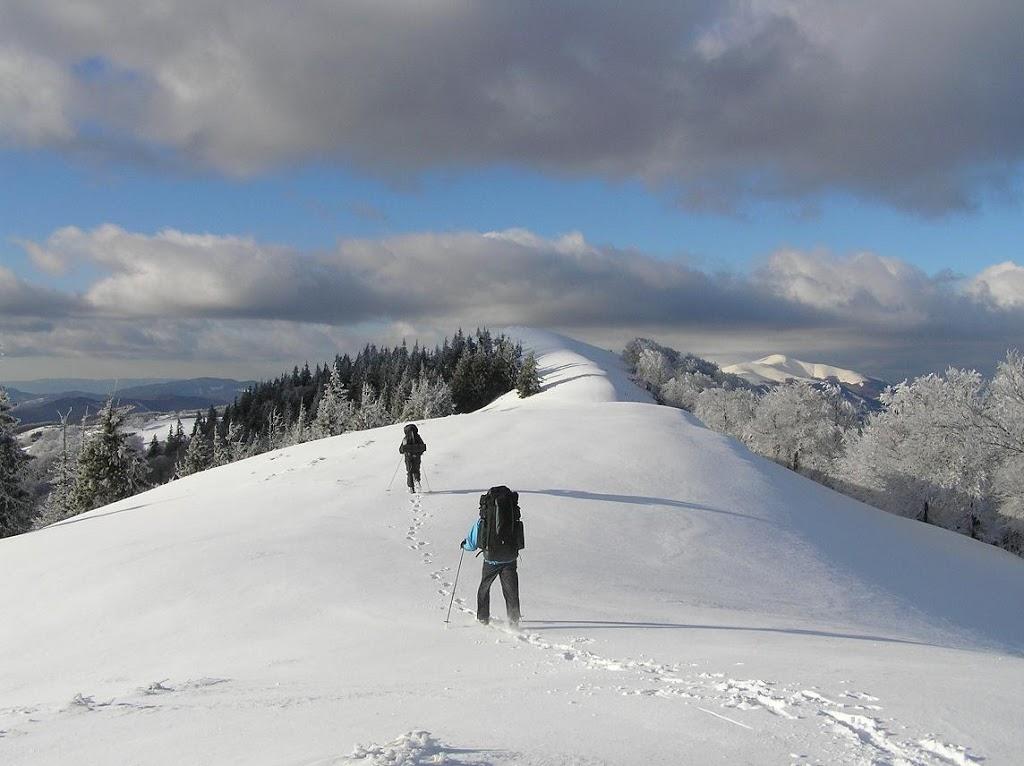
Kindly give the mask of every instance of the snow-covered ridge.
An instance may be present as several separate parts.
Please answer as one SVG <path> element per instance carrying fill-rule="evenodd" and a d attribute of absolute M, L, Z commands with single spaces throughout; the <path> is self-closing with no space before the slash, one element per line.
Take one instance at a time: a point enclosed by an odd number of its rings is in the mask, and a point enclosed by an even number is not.
<path fill-rule="evenodd" d="M 402 424 L 307 443 L 195 475 L 34 533 L 0 541 L 5 599 L 0 631 L 0 762 L 6 764 L 116 763 L 450 764 L 907 763 L 1012 763 L 1024 746 L 1016 703 L 1024 678 L 1024 562 L 991 546 L 865 507 L 758 457 L 678 410 L 654 405 L 628 379 L 614 355 L 553 334 L 515 330 L 538 355 L 545 391 L 527 400 L 505 396 L 486 411 L 423 422 L 425 494 L 409 496 L 396 478 Z M 473 611 L 480 563 L 456 548 L 476 516 L 478 493 L 499 482 L 519 490 L 528 543 L 519 567 L 525 620 L 520 634 L 475 625 Z M 503 617 L 501 594 L 494 589 L 491 613 Z M 442 623 L 453 595 L 452 624 Z"/>
<path fill-rule="evenodd" d="M 854 385 L 862 385 L 869 382 L 870 378 L 857 372 L 825 364 L 806 362 L 779 354 L 772 354 L 753 361 L 734 364 L 722 367 L 723 372 L 735 374 L 754 384 L 773 383 L 780 383 L 790 379 L 802 381 L 826 380 L 833 377 L 843 383 Z"/>
<path fill-rule="evenodd" d="M 631 380 L 623 362 L 617 355 L 553 332 L 526 327 L 511 327 L 504 330 L 505 334 L 520 341 L 525 352 L 533 351 L 538 359 L 542 376 L 542 393 L 524 401 L 513 391 L 490 405 L 487 410 L 503 410 L 527 406 L 575 403 L 630 402 L 653 403 L 653 399 L 648 392 L 640 388 Z"/>

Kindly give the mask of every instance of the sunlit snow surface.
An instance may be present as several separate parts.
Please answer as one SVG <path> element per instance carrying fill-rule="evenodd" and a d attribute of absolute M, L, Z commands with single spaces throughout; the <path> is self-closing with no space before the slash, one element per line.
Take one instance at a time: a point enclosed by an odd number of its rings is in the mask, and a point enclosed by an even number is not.
<path fill-rule="evenodd" d="M 1012 764 L 1024 749 L 1024 609 L 1024 560 L 949 532 L 875 511 L 771 464 L 674 409 L 655 406 L 628 379 L 613 355 L 549 333 L 513 330 L 539 353 L 546 391 L 526 401 L 509 394 L 479 413 L 422 423 L 426 494 L 409 496 L 400 476 L 386 489 L 399 461 L 400 424 L 287 449 L 190 477 L 32 534 L 0 541 L 4 602 L 0 625 L 0 764 L 698 764 L 713 763 Z M 479 492 L 500 482 L 519 490 L 528 543 L 520 564 L 524 622 L 521 634 L 475 624 L 472 611 L 481 562 L 465 555 L 450 626 L 444 624 L 463 536 L 475 516 Z M 503 616 L 500 588 L 494 585 L 492 613 Z"/>

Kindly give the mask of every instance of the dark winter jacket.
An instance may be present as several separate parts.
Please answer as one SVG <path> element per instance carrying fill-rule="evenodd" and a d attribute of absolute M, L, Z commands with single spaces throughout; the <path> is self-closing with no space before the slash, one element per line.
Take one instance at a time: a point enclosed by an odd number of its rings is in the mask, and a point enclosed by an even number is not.
<path fill-rule="evenodd" d="M 405 425 L 405 436 L 399 447 L 399 452 L 407 457 L 419 458 L 426 450 L 426 444 L 419 435 L 417 427 L 413 424 Z"/>

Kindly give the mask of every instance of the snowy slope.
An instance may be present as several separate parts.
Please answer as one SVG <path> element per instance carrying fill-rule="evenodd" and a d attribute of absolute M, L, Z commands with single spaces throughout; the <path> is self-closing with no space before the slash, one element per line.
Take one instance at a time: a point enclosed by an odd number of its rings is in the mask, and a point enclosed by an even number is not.
<path fill-rule="evenodd" d="M 183 432 L 187 435 L 192 432 L 196 419 L 194 413 L 158 413 L 152 414 L 146 413 L 132 417 L 129 428 L 132 432 L 138 435 L 144 444 L 148 445 L 155 435 L 159 443 L 165 442 L 170 429 L 176 428 L 177 420 L 181 420 Z"/>
<path fill-rule="evenodd" d="M 952 533 L 874 511 L 757 457 L 677 410 L 650 404 L 608 353 L 548 333 L 516 330 L 540 355 L 546 391 L 526 401 L 507 395 L 482 412 L 423 423 L 426 478 L 433 492 L 409 497 L 398 480 L 385 492 L 398 458 L 401 425 L 310 443 L 200 474 L 32 534 L 0 541 L 6 599 L 0 634 L 0 763 L 418 764 L 943 763 L 1015 763 L 1024 744 L 1019 692 L 1024 684 L 1024 561 Z M 528 545 L 520 565 L 524 618 L 521 635 L 475 625 L 471 614 L 480 561 L 464 558 L 450 628 L 442 624 L 459 560 L 457 546 L 476 513 L 477 494 L 497 482 L 520 490 Z M 496 585 L 492 611 L 502 614 Z"/>
<path fill-rule="evenodd" d="M 834 378 L 841 382 L 857 386 L 866 384 L 871 379 L 857 372 L 825 364 L 806 362 L 779 354 L 772 354 L 751 362 L 739 363 L 722 367 L 723 372 L 739 375 L 753 384 L 778 383 L 791 379 L 803 381 L 824 380 Z"/>

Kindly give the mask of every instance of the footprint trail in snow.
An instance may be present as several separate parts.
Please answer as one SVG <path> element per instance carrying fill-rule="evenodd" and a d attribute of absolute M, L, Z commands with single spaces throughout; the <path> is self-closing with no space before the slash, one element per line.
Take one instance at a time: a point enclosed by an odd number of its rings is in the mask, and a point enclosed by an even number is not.
<path fill-rule="evenodd" d="M 827 696 L 815 688 L 789 687 L 764 679 L 734 679 L 723 673 L 696 672 L 697 664 L 664 663 L 643 657 L 621 659 L 606 657 L 584 647 L 591 639 L 576 636 L 567 643 L 552 642 L 529 630 L 514 631 L 493 624 L 490 629 L 500 632 L 499 642 L 513 647 L 526 645 L 544 651 L 556 662 L 568 662 L 590 669 L 615 674 L 616 685 L 578 687 L 577 691 L 612 691 L 621 695 L 681 700 L 714 717 L 762 736 L 772 734 L 765 730 L 763 719 L 744 722 L 706 708 L 711 706 L 734 711 L 761 711 L 779 720 L 791 723 L 812 722 L 830 734 L 843 749 L 842 758 L 851 762 L 897 766 L 928 766 L 935 763 L 965 766 L 982 763 L 983 759 L 961 746 L 939 741 L 928 735 L 912 741 L 893 734 L 899 724 L 876 717 L 882 709 L 877 698 L 864 692 L 846 691 L 838 695 Z M 431 568 L 430 576 L 438 585 L 436 593 L 441 598 L 440 607 L 446 610 L 452 594 L 451 567 L 435 568 L 429 542 L 420 538 L 420 532 L 432 515 L 423 505 L 423 496 L 417 492 L 410 500 L 410 523 L 404 538 L 408 548 L 420 552 L 421 563 Z M 458 612 L 475 617 L 475 610 L 456 594 L 453 604 Z"/>

